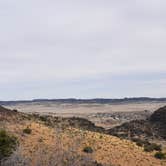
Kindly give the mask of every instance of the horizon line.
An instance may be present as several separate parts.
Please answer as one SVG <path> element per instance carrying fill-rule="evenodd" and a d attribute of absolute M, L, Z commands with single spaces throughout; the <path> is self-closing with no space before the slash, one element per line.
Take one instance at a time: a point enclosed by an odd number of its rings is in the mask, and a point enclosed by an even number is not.
<path fill-rule="evenodd" d="M 26 99 L 10 100 L 0 100 L 0 102 L 33 102 L 37 101 L 35 102 L 40 101 L 51 101 L 55 100 L 53 101 L 60 100 L 72 100 L 79 101 L 77 100 L 85 101 L 100 100 L 137 100 L 142 99 L 147 100 L 145 99 L 150 100 L 164 100 L 162 99 L 166 100 L 166 97 L 131 97 L 115 98 L 104 98 L 100 97 L 102 98 L 42 98 Z"/>

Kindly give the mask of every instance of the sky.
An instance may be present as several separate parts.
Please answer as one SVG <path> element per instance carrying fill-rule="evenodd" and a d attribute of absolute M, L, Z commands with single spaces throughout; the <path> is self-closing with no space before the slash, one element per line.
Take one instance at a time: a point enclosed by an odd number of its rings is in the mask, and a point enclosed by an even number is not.
<path fill-rule="evenodd" d="M 20 0 L 0 0 L 0 96 L 0 100 L 13 100 L 41 98 L 110 98 L 139 97 L 143 96 L 150 97 L 166 97 L 166 0 L 60 0 L 30 0 L 26 1 Z"/>

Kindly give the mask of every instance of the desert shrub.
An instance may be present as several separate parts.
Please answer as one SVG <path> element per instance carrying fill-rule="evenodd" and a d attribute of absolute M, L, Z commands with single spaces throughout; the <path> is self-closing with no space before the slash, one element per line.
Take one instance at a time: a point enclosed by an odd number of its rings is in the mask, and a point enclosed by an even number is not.
<path fill-rule="evenodd" d="M 160 159 L 166 159 L 166 154 L 162 152 L 156 152 L 154 156 L 155 158 Z"/>
<path fill-rule="evenodd" d="M 152 144 L 148 144 L 144 145 L 144 151 L 148 152 L 157 151 L 161 151 L 162 150 L 161 145 L 158 145 L 154 143 L 150 143 Z"/>
<path fill-rule="evenodd" d="M 104 166 L 102 164 L 97 162 L 98 161 L 94 161 L 94 166 Z M 110 164 L 110 166 L 111 166 L 111 165 Z"/>
<path fill-rule="evenodd" d="M 47 121 L 47 117 L 45 116 L 41 116 L 38 118 L 42 121 L 46 122 Z"/>
<path fill-rule="evenodd" d="M 16 137 L 10 135 L 4 130 L 0 130 L 0 160 L 1 160 L 5 157 L 7 157 L 11 155 L 13 151 L 16 147 L 17 143 L 17 141 Z"/>
<path fill-rule="evenodd" d="M 32 130 L 31 129 L 27 127 L 28 128 L 23 129 L 23 133 L 27 134 L 31 134 L 32 132 Z"/>
<path fill-rule="evenodd" d="M 17 109 L 13 109 L 13 112 L 18 112 L 18 110 Z"/>
<path fill-rule="evenodd" d="M 150 143 L 148 141 L 139 139 L 140 138 L 134 138 L 131 140 L 137 144 L 137 146 L 139 146 L 143 147 L 145 145 L 149 145 Z"/>
<path fill-rule="evenodd" d="M 162 149 L 161 145 L 155 144 L 156 143 L 151 143 L 145 140 L 142 140 L 138 138 L 133 138 L 132 141 L 136 143 L 138 147 L 139 146 L 144 147 L 144 151 L 149 152 L 151 152 L 155 150 L 156 151 L 161 151 Z"/>
<path fill-rule="evenodd" d="M 154 143 L 152 143 L 151 146 L 152 146 L 154 150 L 159 151 L 163 150 L 162 149 L 162 146 Z"/>
<path fill-rule="evenodd" d="M 85 147 L 84 146 L 83 152 L 88 153 L 93 153 L 93 149 L 89 146 Z"/>

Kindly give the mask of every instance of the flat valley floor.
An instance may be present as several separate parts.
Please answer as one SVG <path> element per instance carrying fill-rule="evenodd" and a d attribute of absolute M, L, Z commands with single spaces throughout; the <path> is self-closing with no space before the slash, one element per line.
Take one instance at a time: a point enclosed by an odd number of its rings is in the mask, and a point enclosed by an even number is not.
<path fill-rule="evenodd" d="M 43 115 L 49 115 L 67 117 L 80 117 L 85 118 L 95 123 L 96 125 L 101 126 L 106 128 L 110 128 L 114 126 L 118 125 L 124 122 L 137 119 L 145 119 L 152 114 L 151 113 L 161 107 L 166 105 L 166 102 L 142 102 L 128 103 L 130 102 L 124 103 L 108 104 L 92 103 L 94 104 L 88 103 L 79 104 L 77 103 L 67 103 L 49 102 L 51 101 L 45 102 L 46 101 L 42 102 L 34 102 L 22 103 L 18 103 L 11 105 L 5 105 L 5 107 L 7 107 L 11 109 L 16 109 L 19 111 L 29 113 L 37 113 Z"/>

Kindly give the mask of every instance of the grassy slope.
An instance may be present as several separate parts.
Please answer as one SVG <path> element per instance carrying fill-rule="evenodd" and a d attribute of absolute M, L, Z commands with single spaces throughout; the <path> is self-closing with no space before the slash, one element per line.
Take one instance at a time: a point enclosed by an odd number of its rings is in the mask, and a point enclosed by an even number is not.
<path fill-rule="evenodd" d="M 43 159 L 43 162 L 45 162 L 45 166 L 50 159 L 49 156 L 55 153 L 57 146 L 62 146 L 65 150 L 70 151 L 72 150 L 81 155 L 85 155 L 89 156 L 100 163 L 110 165 L 110 163 L 116 166 L 155 166 L 166 165 L 165 161 L 161 161 L 154 158 L 152 153 L 147 153 L 143 151 L 143 149 L 137 146 L 133 143 L 129 141 L 120 139 L 116 137 L 89 131 L 84 131 L 74 128 L 67 128 L 62 131 L 60 129 L 55 129 L 45 125 L 41 122 L 20 117 L 21 116 L 13 116 L 13 118 L 9 118 L 2 123 L 4 128 L 5 128 L 10 132 L 18 137 L 24 155 L 32 159 L 32 165 L 35 165 L 36 162 Z M 86 146 L 91 146 L 94 151 L 92 154 L 86 154 L 81 151 Z M 27 126 L 32 129 L 32 133 L 28 135 L 22 132 Z M 39 158 L 38 153 L 40 151 L 44 151 L 45 156 Z"/>

